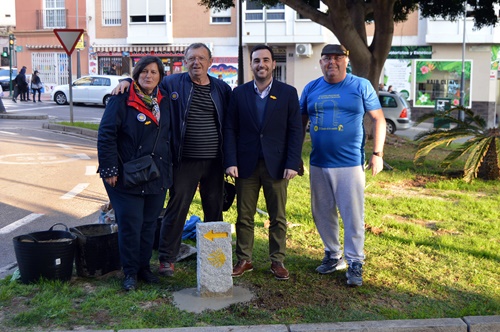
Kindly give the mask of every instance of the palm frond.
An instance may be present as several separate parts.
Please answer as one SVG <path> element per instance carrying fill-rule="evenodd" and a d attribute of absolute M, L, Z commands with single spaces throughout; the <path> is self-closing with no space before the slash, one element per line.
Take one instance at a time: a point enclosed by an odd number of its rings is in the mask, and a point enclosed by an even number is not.
<path fill-rule="evenodd" d="M 486 121 L 471 110 L 461 106 L 459 106 L 443 112 L 426 114 L 417 119 L 416 123 L 418 124 L 429 119 L 438 117 L 440 121 L 439 124 L 441 127 L 432 129 L 428 131 L 417 134 L 414 140 L 419 142 L 418 149 L 414 157 L 414 164 L 422 164 L 429 153 L 434 149 L 441 146 L 448 146 L 458 139 L 468 138 L 465 142 L 450 152 L 444 159 L 441 164 L 442 167 L 447 168 L 458 159 L 464 156 L 467 156 L 464 168 L 464 180 L 469 182 L 476 178 L 479 170 L 484 159 L 493 140 L 499 140 L 500 133 L 497 128 L 486 129 Z M 464 111 L 464 121 L 460 120 L 458 115 L 460 111 Z M 443 123 L 450 124 L 451 129 L 447 129 L 441 128 Z M 497 151 L 500 152 L 500 147 L 495 145 Z M 497 167 L 500 162 L 497 159 Z"/>
<path fill-rule="evenodd" d="M 490 144 L 494 137 L 489 137 L 482 140 L 481 139 L 478 143 L 471 151 L 468 157 L 464 166 L 464 179 L 468 182 L 472 181 L 477 175 L 477 173 L 483 161 L 483 159 L 487 152 Z"/>

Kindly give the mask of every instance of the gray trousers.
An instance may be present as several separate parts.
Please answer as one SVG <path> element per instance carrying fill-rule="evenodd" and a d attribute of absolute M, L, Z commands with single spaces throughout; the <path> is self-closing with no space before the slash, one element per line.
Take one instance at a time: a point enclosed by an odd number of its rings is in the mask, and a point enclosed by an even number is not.
<path fill-rule="evenodd" d="M 363 263 L 365 257 L 364 252 L 364 200 L 365 174 L 362 166 L 339 168 L 323 168 L 311 166 L 310 171 L 311 203 L 313 218 L 326 250 L 331 252 L 331 258 L 338 258 L 342 256 L 339 234 L 340 229 L 338 211 L 342 217 L 344 228 L 344 254 L 348 264 L 355 262 Z"/>

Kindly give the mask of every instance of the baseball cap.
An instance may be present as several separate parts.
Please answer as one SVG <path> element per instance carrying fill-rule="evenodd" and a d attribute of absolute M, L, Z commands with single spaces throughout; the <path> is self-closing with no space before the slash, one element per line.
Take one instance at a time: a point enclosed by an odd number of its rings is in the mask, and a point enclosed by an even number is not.
<path fill-rule="evenodd" d="M 348 56 L 349 55 L 349 51 L 342 45 L 336 44 L 328 44 L 322 49 L 321 56 L 322 56 L 326 54 L 339 54 Z"/>

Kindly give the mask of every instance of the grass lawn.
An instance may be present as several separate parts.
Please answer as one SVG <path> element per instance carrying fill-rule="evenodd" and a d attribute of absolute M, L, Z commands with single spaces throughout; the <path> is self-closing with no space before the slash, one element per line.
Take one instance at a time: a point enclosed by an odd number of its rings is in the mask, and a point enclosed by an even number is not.
<path fill-rule="evenodd" d="M 374 178 L 367 173 L 365 213 L 366 229 L 366 260 L 363 287 L 347 288 L 345 270 L 324 276 L 314 272 L 323 257 L 323 247 L 311 216 L 308 175 L 290 181 L 287 214 L 290 225 L 288 232 L 286 265 L 292 275 L 287 282 L 274 280 L 269 270 L 266 216 L 258 212 L 255 217 L 254 271 L 234 280 L 234 284 L 249 289 L 256 295 L 251 302 L 232 305 L 224 309 L 197 314 L 181 311 L 172 303 L 172 292 L 196 286 L 196 259 L 190 259 L 177 263 L 174 278 L 161 278 L 161 285 L 140 285 L 139 291 L 128 293 L 121 292 L 121 277 L 115 274 L 93 279 L 76 277 L 67 283 L 44 281 L 30 286 L 10 281 L 10 276 L 0 281 L 0 330 L 19 331 L 47 329 L 128 329 L 202 326 L 309 323 L 396 319 L 451 318 L 473 315 L 500 315 L 500 183 L 496 181 L 486 182 L 478 180 L 469 185 L 459 179 L 461 165 L 455 165 L 445 172 L 437 166 L 445 154 L 443 149 L 431 152 L 424 167 L 415 168 L 412 161 L 416 148 L 415 143 L 390 135 L 385 148 L 385 160 L 394 170 L 385 170 Z M 199 196 L 196 196 L 189 215 L 201 215 Z M 236 219 L 235 205 L 224 214 L 225 221 L 234 223 Z M 307 166 L 310 144 L 307 140 L 302 158 Z M 258 208 L 265 211 L 266 207 L 261 196 Z M 156 256 L 152 260 L 153 272 L 158 268 Z M 369 141 L 366 151 L 372 151 Z"/>

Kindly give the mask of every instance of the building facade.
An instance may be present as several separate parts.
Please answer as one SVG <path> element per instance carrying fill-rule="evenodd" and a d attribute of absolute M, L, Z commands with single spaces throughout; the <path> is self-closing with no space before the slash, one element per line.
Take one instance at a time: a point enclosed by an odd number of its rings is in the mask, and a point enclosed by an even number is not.
<path fill-rule="evenodd" d="M 51 85 L 67 83 L 69 59 L 54 34 L 53 29 L 84 29 L 83 37 L 72 56 L 72 79 L 84 74 L 106 74 L 114 63 L 118 75 L 129 75 L 140 58 L 149 54 L 161 57 L 167 75 L 185 71 L 182 60 L 186 47 L 193 42 L 205 43 L 212 51 L 213 61 L 209 74 L 223 79 L 234 88 L 238 82 L 238 72 L 243 72 L 244 81 L 251 80 L 250 51 L 255 44 L 265 43 L 273 47 L 277 63 L 274 78 L 295 86 L 300 93 L 308 82 L 322 75 L 319 63 L 320 50 L 327 43 L 339 43 L 333 33 L 324 27 L 302 17 L 292 9 L 281 3 L 268 9 L 255 0 L 236 1 L 236 7 L 221 11 L 209 10 L 199 5 L 197 0 L 142 0 L 2 0 L 7 2 L 15 1 L 15 12 L 9 20 L 0 16 L 0 43 L 6 43 L 2 27 L 11 26 L 15 20 L 16 51 L 14 57 L 15 65 L 28 67 L 28 74 L 38 69 L 49 90 Z M 420 18 L 416 11 L 404 23 L 395 24 L 393 46 L 380 81 L 407 95 L 412 104 L 414 117 L 434 109 L 438 99 L 454 105 L 463 103 L 485 118 L 491 127 L 497 123 L 500 95 L 498 64 L 500 60 L 500 27 L 489 27 L 478 30 L 473 28 L 473 18 L 453 22 Z M 240 37 L 243 61 L 238 63 Z M 367 25 L 368 36 L 373 36 L 373 25 Z M 322 2 L 316 1 L 319 10 L 326 10 Z M 7 6 L 0 9 L 0 14 L 13 9 Z"/>

